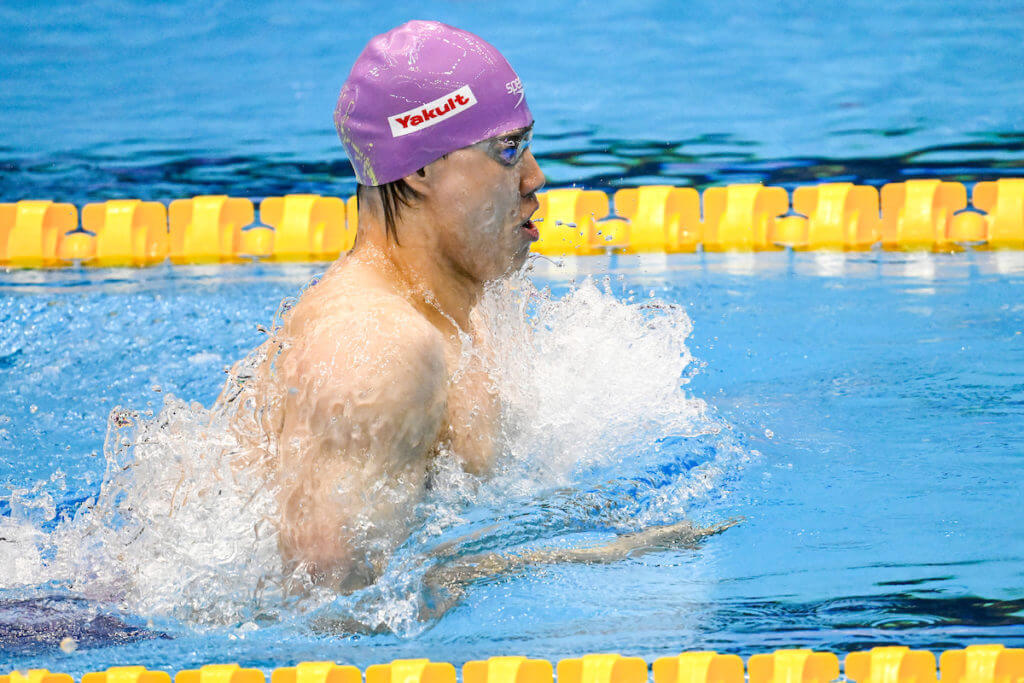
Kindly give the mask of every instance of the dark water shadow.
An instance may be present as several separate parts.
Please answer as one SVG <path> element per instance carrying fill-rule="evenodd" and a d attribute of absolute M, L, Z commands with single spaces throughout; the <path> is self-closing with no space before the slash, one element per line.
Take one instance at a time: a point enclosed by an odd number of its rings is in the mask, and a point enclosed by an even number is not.
<path fill-rule="evenodd" d="M 8 600 L 0 599 L 0 653 L 21 656 L 52 652 L 67 638 L 72 638 L 77 649 L 102 647 L 155 639 L 170 639 L 167 634 L 149 629 L 101 609 L 97 604 L 81 598 L 54 595 L 43 597 Z"/>
<path fill-rule="evenodd" d="M 655 183 L 703 188 L 709 185 L 746 182 L 790 186 L 828 180 L 876 185 L 919 177 L 935 177 L 966 182 L 1024 175 L 1024 131 L 993 132 L 892 154 L 839 157 L 766 157 L 759 154 L 760 143 L 723 133 L 709 133 L 681 140 L 603 138 L 591 129 L 537 137 L 537 157 L 549 180 L 549 187 L 570 184 L 581 187 L 609 189 Z M 203 194 L 225 194 L 255 198 L 293 193 L 348 195 L 356 191 L 352 168 L 339 148 L 326 148 L 322 158 L 301 158 L 288 155 L 207 154 L 200 150 L 170 149 L 141 143 L 130 146 L 107 145 L 43 156 L 27 156 L 0 148 L 0 197 L 4 202 L 37 197 L 80 204 L 125 196 L 158 202 Z M 846 134 L 877 139 L 879 148 L 891 149 L 891 141 L 909 133 L 905 130 L 845 131 Z"/>

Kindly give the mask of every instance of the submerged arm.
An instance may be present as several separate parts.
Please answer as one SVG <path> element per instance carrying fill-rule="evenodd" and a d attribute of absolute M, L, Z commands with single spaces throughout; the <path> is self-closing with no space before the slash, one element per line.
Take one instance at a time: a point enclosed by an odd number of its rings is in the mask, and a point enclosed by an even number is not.
<path fill-rule="evenodd" d="M 605 564 L 663 549 L 674 548 L 693 548 L 705 538 L 722 532 L 740 523 L 741 519 L 732 519 L 711 527 L 700 528 L 687 521 L 644 529 L 638 532 L 623 534 L 606 544 L 580 548 L 537 549 L 518 554 L 486 553 L 468 556 L 451 563 L 436 566 L 427 573 L 424 581 L 430 589 L 446 589 L 450 595 L 434 605 L 426 616 L 436 616 L 447 609 L 461 594 L 465 585 L 480 578 L 498 577 L 521 571 L 527 566 L 543 564 Z"/>

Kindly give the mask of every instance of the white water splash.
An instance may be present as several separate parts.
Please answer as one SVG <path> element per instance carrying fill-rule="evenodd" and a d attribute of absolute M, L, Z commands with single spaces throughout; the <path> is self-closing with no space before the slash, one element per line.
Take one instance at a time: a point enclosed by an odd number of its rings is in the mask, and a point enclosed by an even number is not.
<path fill-rule="evenodd" d="M 23 514 L 0 519 L 0 558 L 17 557 L 0 581 L 0 588 L 56 582 L 89 599 L 110 601 L 132 614 L 175 618 L 193 624 L 233 625 L 328 612 L 408 634 L 419 629 L 420 577 L 429 564 L 425 555 L 453 530 L 484 529 L 523 509 L 539 514 L 545 500 L 569 501 L 561 520 L 593 516 L 622 529 L 681 519 L 693 503 L 714 495 L 720 481 L 745 458 L 738 448 L 722 439 L 714 457 L 645 492 L 643 507 L 600 492 L 607 479 L 627 480 L 676 457 L 660 450 L 660 440 L 714 437 L 720 427 L 703 402 L 684 392 L 692 358 L 685 342 L 692 328 L 684 309 L 660 302 L 626 303 L 588 279 L 559 299 L 539 291 L 522 275 L 490 287 L 478 311 L 491 333 L 499 365 L 494 378 L 502 402 L 501 459 L 493 476 L 483 482 L 461 471 L 454 458 L 442 455 L 434 467 L 430 499 L 413 515 L 413 534 L 375 585 L 351 596 L 337 597 L 322 590 L 309 590 L 304 598 L 289 597 L 288 582 L 277 548 L 276 501 L 265 475 L 236 465 L 241 447 L 227 427 L 228 416 L 169 396 L 155 418 L 116 409 L 111 415 L 106 448 L 107 469 L 100 493 L 47 533 Z M 530 531 L 507 535 L 492 534 L 483 546 L 501 552 L 503 543 L 530 542 Z M 573 500 L 575 492 L 590 488 L 582 500 Z"/>
<path fill-rule="evenodd" d="M 491 324 L 504 333 L 496 336 L 499 383 L 508 418 L 504 420 L 507 461 L 514 470 L 524 474 L 522 464 L 532 469 L 533 486 L 565 485 L 586 469 L 609 464 L 624 443 L 655 432 L 694 435 L 710 429 L 704 402 L 686 395 L 682 388 L 692 358 L 685 342 L 693 327 L 683 308 L 658 302 L 633 304 L 623 303 L 588 279 L 559 300 L 536 292 L 529 283 L 514 281 L 508 285 L 519 285 L 518 297 L 491 290 L 482 307 L 495 321 Z M 535 312 L 528 319 L 521 313 L 524 304 L 532 304 Z"/>

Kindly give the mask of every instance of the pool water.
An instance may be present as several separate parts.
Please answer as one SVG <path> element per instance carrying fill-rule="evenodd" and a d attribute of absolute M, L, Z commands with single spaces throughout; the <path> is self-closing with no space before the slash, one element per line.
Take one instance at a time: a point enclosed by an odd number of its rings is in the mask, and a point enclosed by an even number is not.
<path fill-rule="evenodd" d="M 531 0 L 509 3 L 428 2 L 415 5 L 304 0 L 298 9 L 267 0 L 185 0 L 167 5 L 134 0 L 87 3 L 59 0 L 45 4 L 13 0 L 0 7 L 8 47 L 0 57 L 0 201 L 39 197 L 78 204 L 127 197 L 164 201 L 201 194 L 227 194 L 259 198 L 299 191 L 346 196 L 354 191 L 353 174 L 333 130 L 332 114 L 339 87 L 368 38 L 412 18 L 434 18 L 479 33 L 501 50 L 521 75 L 536 123 L 533 148 L 552 186 L 623 187 L 662 183 L 699 186 L 756 181 L 788 186 L 828 179 L 873 184 L 925 176 L 970 182 L 1020 174 L 1024 134 L 1019 113 L 1024 105 L 1024 10 L 1003 0 L 902 0 L 881 6 L 870 0 L 812 5 L 802 2 L 701 1 L 684 4 L 651 0 L 628 4 L 587 1 L 568 4 Z"/>
<path fill-rule="evenodd" d="M 115 405 L 156 414 L 147 435 L 170 470 L 201 462 L 211 437 L 197 434 L 224 379 L 223 368 L 261 340 L 281 298 L 298 293 L 317 266 L 241 266 L 5 273 L 0 278 L 0 376 L 5 485 L 16 491 L 2 511 L 4 567 L 19 566 L 0 591 L 0 635 L 6 667 L 37 666 L 79 672 L 130 662 L 161 669 L 230 660 L 262 668 L 324 658 L 363 665 L 416 655 L 454 662 L 512 652 L 554 659 L 584 652 L 617 651 L 649 658 L 696 648 L 748 654 L 793 645 L 840 652 L 892 642 L 936 650 L 984 641 L 1024 645 L 1021 493 L 1024 393 L 1019 371 L 1024 357 L 1024 258 L 1009 252 L 954 255 L 790 254 L 675 256 L 658 263 L 626 257 L 580 259 L 571 275 L 540 258 L 529 282 L 507 296 L 519 304 L 490 310 L 515 345 L 530 334 L 529 352 L 507 355 L 507 412 L 519 429 L 495 478 L 467 495 L 457 478 L 442 485 L 379 585 L 359 596 L 314 604 L 289 604 L 255 591 L 249 574 L 260 557 L 218 558 L 202 535 L 221 533 L 221 544 L 236 543 L 231 530 L 194 533 L 160 521 L 163 540 L 149 538 L 137 519 L 68 520 L 112 481 L 140 507 L 158 500 L 146 487 L 164 477 L 148 450 L 103 449 L 108 414 Z M 553 565 L 474 584 L 444 617 L 421 622 L 410 616 L 426 554 L 440 542 L 481 530 L 484 536 L 459 552 L 585 545 L 646 525 L 687 518 L 705 524 L 738 517 L 742 523 L 694 549 L 669 549 L 606 565 Z M 382 617 L 386 632 L 347 634 L 323 623 L 353 615 Z M 198 502 L 178 509 L 217 516 L 218 501 L 195 490 Z M 57 648 L 67 633 L 81 645 L 69 656 Z M 117 548 L 112 560 L 94 543 L 101 538 Z M 170 394 L 199 404 L 172 402 L 159 412 Z M 181 559 L 168 561 L 169 546 L 182 549 Z"/>
<path fill-rule="evenodd" d="M 503 336 L 504 457 L 496 475 L 480 484 L 442 466 L 431 501 L 411 513 L 416 531 L 377 585 L 354 596 L 288 599 L 273 590 L 279 571 L 262 516 L 268 503 L 224 470 L 225 434 L 211 408 L 230 366 L 263 340 L 283 298 L 296 296 L 324 264 L 0 272 L 0 670 L 41 666 L 76 674 L 126 663 L 171 670 L 227 660 L 264 668 L 328 658 L 361 666 L 414 655 L 455 662 L 512 652 L 551 659 L 609 650 L 651 658 L 697 648 L 747 654 L 796 645 L 840 652 L 891 642 L 936 650 L 984 641 L 1024 646 L 1024 523 L 1021 516 L 1024 443 L 1024 259 L 1020 253 L 871 254 L 678 255 L 663 259 L 591 258 L 557 268 L 544 258 L 508 292 L 492 294 L 486 309 Z M 872 184 L 933 176 L 967 183 L 1023 174 L 1024 11 L 1000 0 L 809 6 L 793 2 L 576 3 L 571 7 L 530 0 L 511 5 L 440 2 L 418 7 L 305 0 L 299 10 L 270 2 L 15 2 L 0 6 L 6 48 L 0 54 L 0 202 L 39 198 L 83 204 L 115 197 L 160 201 L 219 192 L 254 199 L 303 191 L 347 197 L 355 181 L 331 126 L 334 98 L 366 39 L 410 18 L 435 18 L 477 32 L 502 50 L 521 74 L 537 123 L 534 149 L 550 185 L 608 189 L 658 183 L 699 187 L 746 181 L 786 186 L 829 180 Z M 431 552 L 440 544 L 479 531 L 456 554 L 597 543 L 621 532 L 682 519 L 710 525 L 737 517 L 742 523 L 694 548 L 671 548 L 606 565 L 549 566 L 476 584 L 441 618 L 416 619 Z M 378 633 L 351 633 L 340 625 L 354 619 L 377 623 Z"/>

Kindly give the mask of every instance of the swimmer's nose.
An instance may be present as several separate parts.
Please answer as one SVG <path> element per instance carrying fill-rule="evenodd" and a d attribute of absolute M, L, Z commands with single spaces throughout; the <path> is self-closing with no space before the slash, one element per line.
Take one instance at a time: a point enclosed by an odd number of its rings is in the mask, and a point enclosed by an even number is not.
<path fill-rule="evenodd" d="M 521 169 L 520 190 L 521 196 L 527 197 L 540 190 L 544 185 L 546 180 L 531 150 L 527 149 L 521 161 Z"/>

